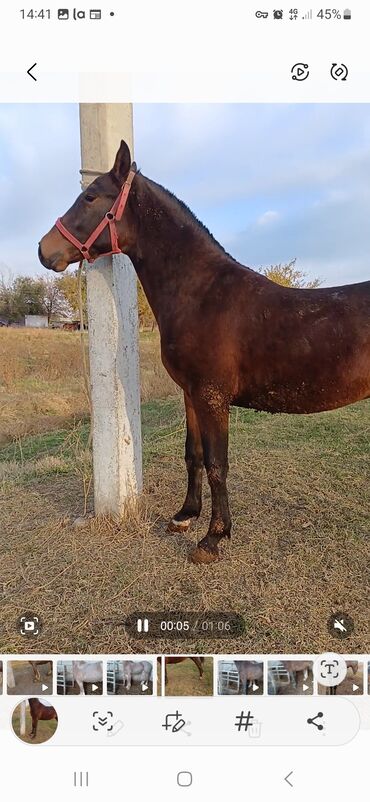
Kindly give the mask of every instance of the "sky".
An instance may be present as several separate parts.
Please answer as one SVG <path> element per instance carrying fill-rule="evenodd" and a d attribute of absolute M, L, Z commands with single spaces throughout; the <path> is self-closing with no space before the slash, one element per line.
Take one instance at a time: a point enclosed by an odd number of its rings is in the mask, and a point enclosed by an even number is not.
<path fill-rule="evenodd" d="M 297 259 L 297 266 L 311 278 L 320 277 L 323 286 L 370 280 L 370 105 L 280 104 L 198 104 L 134 105 L 135 160 L 144 174 L 168 188 L 187 204 L 228 251 L 242 263 L 255 268 Z M 37 259 L 37 245 L 40 238 L 69 207 L 79 192 L 80 162 L 78 105 L 19 105 L 0 105 L 0 273 L 34 275 L 45 272 Z"/>

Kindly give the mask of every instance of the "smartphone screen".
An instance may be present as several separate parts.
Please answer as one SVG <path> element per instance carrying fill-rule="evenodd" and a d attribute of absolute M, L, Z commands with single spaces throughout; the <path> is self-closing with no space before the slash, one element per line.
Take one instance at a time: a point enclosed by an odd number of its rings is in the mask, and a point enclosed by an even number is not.
<path fill-rule="evenodd" d="M 370 720 L 369 489 L 370 338 L 370 109 L 368 41 L 369 8 L 355 0 L 350 8 L 284 7 L 231 0 L 230 4 L 138 0 L 132 5 L 100 0 L 100 6 L 3 7 L 0 65 L 0 738 L 2 752 L 1 793 L 30 801 L 126 798 L 225 802 L 229 797 L 287 800 L 362 798 L 367 786 Z"/>

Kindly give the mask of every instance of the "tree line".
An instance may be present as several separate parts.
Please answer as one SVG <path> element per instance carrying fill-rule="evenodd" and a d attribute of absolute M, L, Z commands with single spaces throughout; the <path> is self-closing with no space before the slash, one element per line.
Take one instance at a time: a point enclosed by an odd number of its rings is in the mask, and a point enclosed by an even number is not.
<path fill-rule="evenodd" d="M 49 275 L 32 277 L 28 276 L 20 276 L 8 278 L 0 275 L 0 317 L 11 323 L 21 323 L 26 315 L 46 315 L 49 323 L 58 318 L 66 318 L 72 320 L 79 320 L 78 283 L 78 270 L 73 270 L 60 276 Z M 297 260 L 294 259 L 287 263 L 260 268 L 259 272 L 280 285 L 288 287 L 303 287 L 316 288 L 322 282 L 317 278 L 309 280 L 306 274 L 299 270 L 297 266 Z M 154 328 L 155 323 L 154 317 L 140 282 L 138 282 L 138 311 L 140 328 Z M 87 320 L 86 271 L 82 271 L 82 294 L 84 319 Z"/>
<path fill-rule="evenodd" d="M 78 321 L 80 317 L 79 307 L 78 270 L 73 270 L 60 276 L 49 275 L 32 277 L 28 276 L 20 276 L 8 278 L 0 274 L 0 317 L 10 323 L 23 323 L 25 315 L 46 315 L 49 324 L 59 318 Z M 141 285 L 138 281 L 138 308 L 140 328 L 154 328 L 155 320 Z M 83 269 L 81 283 L 83 312 L 84 320 L 87 321 L 87 304 L 86 273 Z"/>

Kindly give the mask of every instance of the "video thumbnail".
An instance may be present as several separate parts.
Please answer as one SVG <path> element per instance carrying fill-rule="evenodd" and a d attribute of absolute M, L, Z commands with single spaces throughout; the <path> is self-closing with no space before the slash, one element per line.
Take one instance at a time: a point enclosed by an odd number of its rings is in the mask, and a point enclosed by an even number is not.
<path fill-rule="evenodd" d="M 164 696 L 213 696 L 214 671 L 213 661 L 213 657 L 189 656 L 180 657 L 178 656 L 170 656 L 162 658 L 162 670 L 164 670 Z"/>
<path fill-rule="evenodd" d="M 264 691 L 264 663 L 256 660 L 243 660 L 236 659 L 228 661 L 224 660 L 218 662 L 218 695 L 240 695 L 253 694 L 262 695 Z"/>
<path fill-rule="evenodd" d="M 123 660 L 121 661 L 108 661 L 107 668 L 107 690 L 108 694 L 121 695 L 153 695 L 153 662 L 146 660 Z"/>
<path fill-rule="evenodd" d="M 53 694 L 53 662 L 50 660 L 42 660 L 26 661 L 16 660 L 14 661 L 8 661 L 7 668 L 7 693 L 17 695 L 34 693 Z"/>
<path fill-rule="evenodd" d="M 59 660 L 57 663 L 57 693 L 60 695 L 101 695 L 103 692 L 103 664 L 101 661 L 73 660 Z"/>
<path fill-rule="evenodd" d="M 312 660 L 277 660 L 268 662 L 268 693 L 274 695 L 299 695 L 303 694 L 308 695 L 313 694 L 313 664 Z"/>

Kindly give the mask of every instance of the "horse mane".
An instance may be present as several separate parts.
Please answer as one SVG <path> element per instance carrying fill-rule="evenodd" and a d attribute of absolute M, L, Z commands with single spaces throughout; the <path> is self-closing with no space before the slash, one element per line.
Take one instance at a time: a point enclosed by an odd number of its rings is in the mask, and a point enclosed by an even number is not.
<path fill-rule="evenodd" d="M 187 205 L 184 201 L 180 200 L 176 195 L 162 185 L 147 177 L 143 176 L 150 186 L 152 186 L 159 190 L 170 200 L 176 211 L 181 211 L 187 223 L 191 223 L 192 227 L 204 234 L 209 241 L 222 253 L 234 261 L 236 261 L 216 239 L 206 226 L 194 213 Z M 141 170 L 137 170 L 137 174 L 142 175 Z"/>

